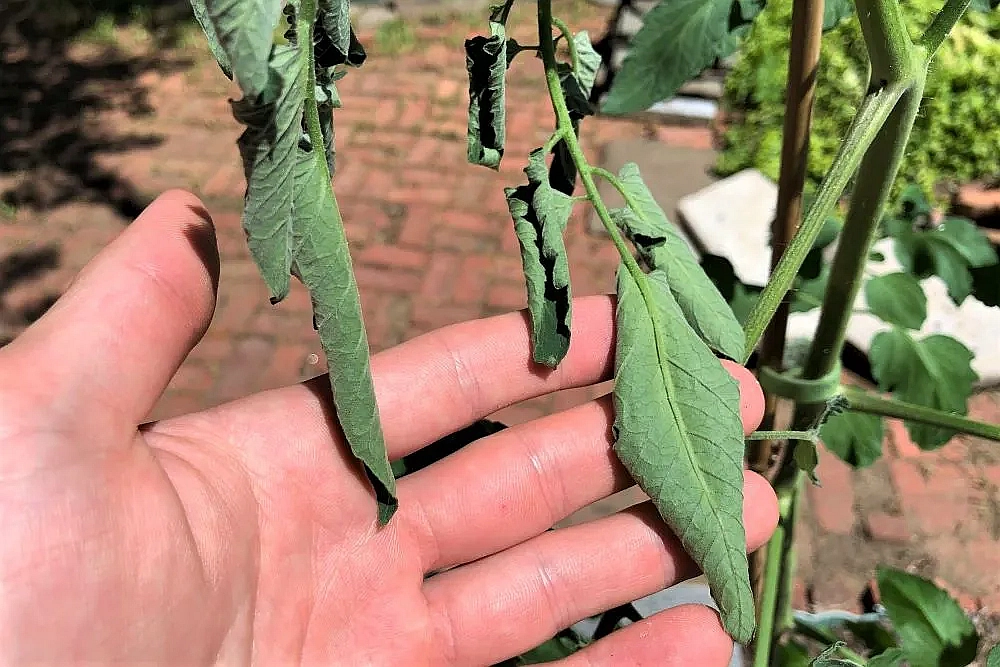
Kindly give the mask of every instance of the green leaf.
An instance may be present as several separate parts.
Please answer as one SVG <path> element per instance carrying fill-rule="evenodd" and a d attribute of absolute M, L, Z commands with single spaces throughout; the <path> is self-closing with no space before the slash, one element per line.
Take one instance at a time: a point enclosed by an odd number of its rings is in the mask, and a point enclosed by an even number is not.
<path fill-rule="evenodd" d="M 214 27 L 208 16 L 205 0 L 191 0 L 194 17 L 205 35 L 210 51 L 227 78 L 232 79 L 233 75 L 228 56 L 220 43 Z"/>
<path fill-rule="evenodd" d="M 745 323 L 762 289 L 757 287 L 745 285 L 739 280 L 731 263 L 727 258 L 706 253 L 698 263 L 729 305 L 741 326 Z"/>
<path fill-rule="evenodd" d="M 821 654 L 811 663 L 811 667 L 861 667 L 856 662 L 836 657 L 838 651 L 844 643 L 838 641 L 821 652 Z"/>
<path fill-rule="evenodd" d="M 911 274 L 899 272 L 875 277 L 868 280 L 865 286 L 865 296 L 869 310 L 876 316 L 888 323 L 909 329 L 919 330 L 926 318 L 927 312 L 927 298 L 920 284 Z"/>
<path fill-rule="evenodd" d="M 824 4 L 823 31 L 825 32 L 833 29 L 839 25 L 843 20 L 851 16 L 854 12 L 854 6 L 852 0 L 827 0 Z"/>
<path fill-rule="evenodd" d="M 881 457 L 884 434 L 884 425 L 880 417 L 854 412 L 845 412 L 831 417 L 820 429 L 820 438 L 828 450 L 839 458 L 855 468 L 863 468 L 869 466 Z"/>
<path fill-rule="evenodd" d="M 903 401 L 961 415 L 967 413 L 967 401 L 972 392 L 973 383 L 979 378 L 970 365 L 974 354 L 960 342 L 946 335 L 933 335 L 917 340 L 903 330 L 896 328 L 874 336 L 869 353 L 873 374 L 882 390 L 893 392 L 894 396 Z M 934 449 L 946 443 L 955 432 L 949 430 L 908 422 L 907 428 L 915 443 L 925 449 Z"/>
<path fill-rule="evenodd" d="M 878 567 L 877 579 L 881 600 L 900 639 L 901 647 L 911 667 L 964 667 L 975 659 L 979 641 L 975 628 L 957 603 L 949 594 L 926 579 L 895 569 Z"/>
<path fill-rule="evenodd" d="M 341 62 L 346 63 L 351 43 L 352 31 L 350 16 L 350 0 L 321 0 L 318 7 L 318 20 L 316 28 L 321 28 L 329 41 L 331 46 L 337 50 L 341 56 Z"/>
<path fill-rule="evenodd" d="M 811 662 L 810 656 L 807 647 L 799 641 L 791 640 L 792 641 L 778 643 L 775 649 L 775 661 L 774 663 L 776 667 L 809 667 Z"/>
<path fill-rule="evenodd" d="M 905 658 L 905 654 L 900 648 L 890 648 L 882 653 L 868 660 L 867 667 L 902 667 Z"/>
<path fill-rule="evenodd" d="M 658 271 L 646 276 L 649 303 L 625 265 L 618 269 L 617 331 L 614 398 L 616 416 L 613 428 L 616 454 L 643 490 L 652 498 L 662 517 L 706 576 L 728 633 L 739 643 L 748 643 L 754 632 L 754 602 L 749 584 L 745 534 L 742 522 L 743 492 L 743 431 L 739 410 L 739 386 L 690 326 L 667 285 L 667 276 Z"/>
<path fill-rule="evenodd" d="M 362 461 L 375 492 L 381 524 L 387 522 L 396 509 L 395 482 L 386 454 L 369 364 L 369 349 L 345 234 L 331 187 L 326 152 L 303 138 L 303 119 L 314 88 L 307 90 L 308 49 L 295 46 L 274 46 L 270 60 L 273 74 L 267 95 L 243 98 L 233 104 L 234 116 L 248 127 L 238 141 L 248 185 L 242 221 L 251 250 L 276 303 L 288 293 L 289 273 L 297 276 L 309 290 L 313 304 L 314 320 L 324 350 L 330 362 L 330 379 L 339 421 L 353 454 Z"/>
<path fill-rule="evenodd" d="M 578 120 L 585 116 L 592 115 L 594 111 L 589 99 L 602 59 L 593 48 L 587 31 L 580 31 L 573 36 L 573 41 L 578 55 L 579 65 L 579 70 L 574 70 L 571 64 L 565 63 L 559 63 L 557 68 L 564 96 L 566 100 L 571 119 Z"/>
<path fill-rule="evenodd" d="M 505 77 L 508 47 L 504 22 L 511 2 L 499 7 L 495 7 L 489 21 L 490 37 L 479 35 L 465 41 L 466 66 L 470 81 L 467 144 L 467 158 L 471 163 L 497 169 L 503 156 L 505 140 Z"/>
<path fill-rule="evenodd" d="M 961 305 L 972 292 L 973 281 L 970 268 L 994 265 L 998 260 L 996 253 L 988 239 L 971 221 L 961 218 L 947 218 L 936 228 L 922 230 L 902 219 L 888 220 L 887 231 L 895 240 L 895 255 L 905 269 L 920 278 L 936 274 L 946 283 L 949 295 L 956 305 Z"/>
<path fill-rule="evenodd" d="M 1000 0 L 973 0 L 969 6 L 969 11 L 986 12 L 990 12 L 1000 6 Z M 988 665 L 988 667 L 993 667 L 992 665 Z"/>
<path fill-rule="evenodd" d="M 873 621 L 863 620 L 853 621 L 849 620 L 844 623 L 845 628 L 860 641 L 873 653 L 889 652 L 889 650 L 898 646 L 896 639 L 889 628 L 881 621 Z"/>
<path fill-rule="evenodd" d="M 549 183 L 543 150 L 539 148 L 531 152 L 525 171 L 529 184 L 504 190 L 521 249 L 522 265 L 526 280 L 529 313 L 532 326 L 533 358 L 536 362 L 555 368 L 569 349 L 572 308 L 568 256 L 564 245 L 563 236 L 573 205 L 572 198 L 554 189 Z"/>
<path fill-rule="evenodd" d="M 272 46 L 272 36 L 281 13 L 281 3 L 270 0 L 205 0 L 205 9 L 221 47 L 228 58 L 233 76 L 246 97 L 255 98 L 269 90 L 269 56 Z"/>
<path fill-rule="evenodd" d="M 547 663 L 557 661 L 570 656 L 588 644 L 571 629 L 567 629 L 533 649 L 523 654 L 516 659 L 515 665 L 530 665 Z"/>
<path fill-rule="evenodd" d="M 987 667 L 1000 667 L 1000 645 L 998 645 L 993 647 L 990 651 L 988 655 L 987 662 Z"/>
<path fill-rule="evenodd" d="M 718 57 L 734 46 L 730 36 L 729 25 L 732 0 L 662 0 L 644 15 L 642 27 L 631 40 L 627 57 L 616 75 L 610 91 L 603 105 L 603 112 L 610 114 L 623 114 L 646 110 L 655 103 L 672 97 L 683 84 L 700 73 Z"/>
<path fill-rule="evenodd" d="M 800 275 L 795 278 L 790 295 L 790 308 L 792 313 L 806 312 L 821 307 L 824 299 L 830 272 L 829 265 L 823 265 L 818 276 L 809 280 Z"/>
<path fill-rule="evenodd" d="M 642 259 L 650 268 L 663 272 L 673 295 L 688 323 L 711 348 L 734 360 L 741 360 L 744 352 L 744 333 L 732 310 L 718 289 L 700 265 L 688 245 L 670 222 L 643 181 L 635 163 L 627 163 L 621 169 L 618 176 L 634 208 L 624 208 L 611 211 L 612 220 L 635 245 Z"/>

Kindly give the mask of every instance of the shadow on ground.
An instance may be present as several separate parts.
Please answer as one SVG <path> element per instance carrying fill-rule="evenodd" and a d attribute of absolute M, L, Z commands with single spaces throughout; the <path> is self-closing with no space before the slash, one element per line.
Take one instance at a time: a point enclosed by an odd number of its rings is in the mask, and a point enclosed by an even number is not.
<path fill-rule="evenodd" d="M 31 290 L 26 298 L 20 298 L 16 292 L 21 288 L 28 288 L 59 266 L 61 251 L 55 243 L 41 246 L 12 252 L 0 258 L 0 347 L 6 345 L 22 330 L 43 315 L 56 301 L 58 294 Z"/>
<path fill-rule="evenodd" d="M 126 179 L 100 163 L 102 156 L 160 143 L 161 137 L 146 133 L 131 133 L 100 126 L 95 119 L 97 113 L 116 108 L 131 117 L 151 112 L 139 78 L 145 71 L 173 72 L 189 64 L 161 50 L 178 43 L 193 22 L 187 0 L 94 0 L 78 3 L 67 0 L 5 0 L 0 7 L 0 66 L 4 75 L 0 92 L 0 197 L 7 207 L 29 207 L 43 211 L 68 202 L 81 201 L 107 204 L 126 219 L 133 219 L 148 202 Z M 139 54 L 115 42 L 116 25 L 141 26 L 152 43 Z"/>

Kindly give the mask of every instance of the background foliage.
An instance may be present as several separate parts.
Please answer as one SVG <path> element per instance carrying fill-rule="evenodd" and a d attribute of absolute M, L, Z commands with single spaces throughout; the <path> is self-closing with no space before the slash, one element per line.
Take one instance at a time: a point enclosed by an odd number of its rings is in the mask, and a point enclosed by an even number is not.
<path fill-rule="evenodd" d="M 943 178 L 955 183 L 1000 175 L 1000 124 L 995 123 L 1000 114 L 1000 12 L 968 11 L 935 56 L 928 78 L 925 97 L 897 181 L 897 194 L 901 183 L 914 183 L 930 194 Z M 724 175 L 754 166 L 774 180 L 778 178 L 791 19 L 791 0 L 771 0 L 757 19 L 726 82 L 725 103 L 734 113 L 733 124 L 725 133 L 725 147 L 716 168 Z M 867 79 L 867 61 L 859 24 L 853 15 L 823 37 L 810 144 L 807 190 L 817 185 L 831 163 L 864 92 Z M 911 34 L 915 37 L 940 5 L 939 0 L 909 0 L 903 3 L 903 14 Z"/>

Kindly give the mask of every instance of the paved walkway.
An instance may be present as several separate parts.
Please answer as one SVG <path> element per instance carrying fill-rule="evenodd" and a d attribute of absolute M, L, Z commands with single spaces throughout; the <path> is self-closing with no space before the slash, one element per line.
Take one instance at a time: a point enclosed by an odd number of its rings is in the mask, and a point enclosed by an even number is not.
<path fill-rule="evenodd" d="M 501 190 L 520 183 L 526 154 L 544 141 L 552 124 L 537 62 L 523 54 L 510 70 L 507 154 L 499 174 L 465 163 L 466 80 L 461 42 L 468 28 L 454 24 L 420 26 L 414 50 L 395 57 L 380 56 L 375 47 L 367 65 L 340 82 L 344 108 L 337 113 L 338 170 L 334 183 L 348 229 L 372 347 L 377 351 L 446 324 L 521 308 L 525 302 L 518 248 Z M 148 101 L 147 113 L 136 114 L 114 100 L 87 120 L 109 136 L 152 135 L 161 141 L 119 154 L 99 154 L 98 164 L 135 191 L 149 197 L 169 187 L 189 187 L 205 200 L 217 223 L 222 260 L 219 306 L 208 334 L 181 369 L 152 416 L 163 417 L 205 407 L 321 373 L 325 363 L 311 327 L 308 297 L 299 287 L 278 307 L 269 306 L 266 291 L 248 254 L 238 220 L 244 188 L 235 142 L 239 129 L 231 117 L 227 98 L 235 93 L 200 47 L 184 51 L 194 62 L 171 73 L 146 72 L 140 80 Z M 1000 446 L 960 438 L 933 455 L 918 453 L 900 428 L 894 428 L 885 446 L 890 456 L 869 470 L 853 473 L 829 455 L 819 465 L 824 487 L 810 490 L 803 530 L 801 605 L 853 607 L 878 561 L 912 568 L 939 578 L 961 594 L 967 607 L 1000 610 Z M 32 258 L 56 251 L 58 259 L 0 294 L 0 312 L 31 312 L 62 291 L 74 274 L 128 222 L 104 205 L 71 202 L 40 214 L 26 208 L 0 224 L 0 248 Z M 567 234 L 575 294 L 611 293 L 617 256 L 608 242 L 586 233 L 582 205 L 577 210 Z M 628 121 L 589 118 L 584 124 L 583 143 L 590 158 L 598 162 L 602 145 L 617 138 L 653 137 L 673 146 L 709 147 L 713 139 L 708 129 L 654 126 Z M 501 417 L 515 423 L 589 399 L 591 390 L 567 392 L 506 410 Z M 576 26 L 603 32 L 601 10 L 577 2 Z M 974 416 L 1000 420 L 996 394 L 986 394 L 975 399 Z M 531 43 L 532 26 L 519 22 L 514 34 Z"/>

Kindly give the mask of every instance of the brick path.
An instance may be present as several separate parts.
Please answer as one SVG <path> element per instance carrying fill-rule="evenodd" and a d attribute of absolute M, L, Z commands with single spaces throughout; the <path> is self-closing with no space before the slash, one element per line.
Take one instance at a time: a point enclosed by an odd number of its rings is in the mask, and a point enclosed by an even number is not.
<path fill-rule="evenodd" d="M 427 25 L 419 29 L 417 50 L 392 59 L 374 53 L 365 67 L 340 82 L 344 108 L 337 113 L 338 170 L 334 183 L 348 229 L 372 347 L 379 350 L 447 324 L 524 307 L 525 299 L 517 244 L 502 193 L 503 186 L 520 184 L 526 154 L 545 140 L 552 124 L 537 63 L 523 54 L 510 70 L 507 154 L 499 174 L 465 162 L 466 82 L 459 27 Z M 164 139 L 157 146 L 102 158 L 102 163 L 149 197 L 172 186 L 192 189 L 205 200 L 217 224 L 222 260 L 219 306 L 209 331 L 181 369 L 152 416 L 163 417 L 213 405 L 249 393 L 298 381 L 321 372 L 325 365 L 311 325 L 307 294 L 298 286 L 284 303 L 272 308 L 247 250 L 238 221 L 244 186 L 234 142 L 239 131 L 226 101 L 235 92 L 200 50 L 189 69 L 165 75 L 150 73 L 142 77 L 153 112 L 134 117 L 113 104 L 95 122 L 115 133 L 152 133 Z M 802 530 L 802 605 L 853 607 L 876 562 L 915 567 L 960 591 L 968 607 L 1000 608 L 1000 446 L 960 438 L 933 455 L 919 453 L 900 428 L 893 428 L 885 446 L 889 456 L 870 469 L 854 473 L 830 456 L 824 454 L 819 471 L 824 487 L 810 489 Z M 40 215 L 24 209 L 0 227 L 4 252 L 60 246 L 60 266 L 0 296 L 6 309 L 28 308 L 39 295 L 58 294 L 77 271 L 128 222 L 98 204 L 71 203 Z M 581 205 L 567 234 L 575 294 L 612 292 L 617 256 L 610 244 L 585 232 Z M 584 123 L 583 144 L 593 161 L 609 139 L 645 136 L 676 144 L 706 146 L 713 141 L 708 129 L 648 126 L 635 122 L 591 118 Z M 593 391 L 577 389 L 509 409 L 500 418 L 516 423 L 588 399 Z M 972 414 L 992 420 L 1000 419 L 996 395 L 988 394 L 976 398 Z M 590 7 L 573 24 L 601 34 L 603 18 Z M 532 26 L 518 22 L 514 35 L 531 43 Z"/>

